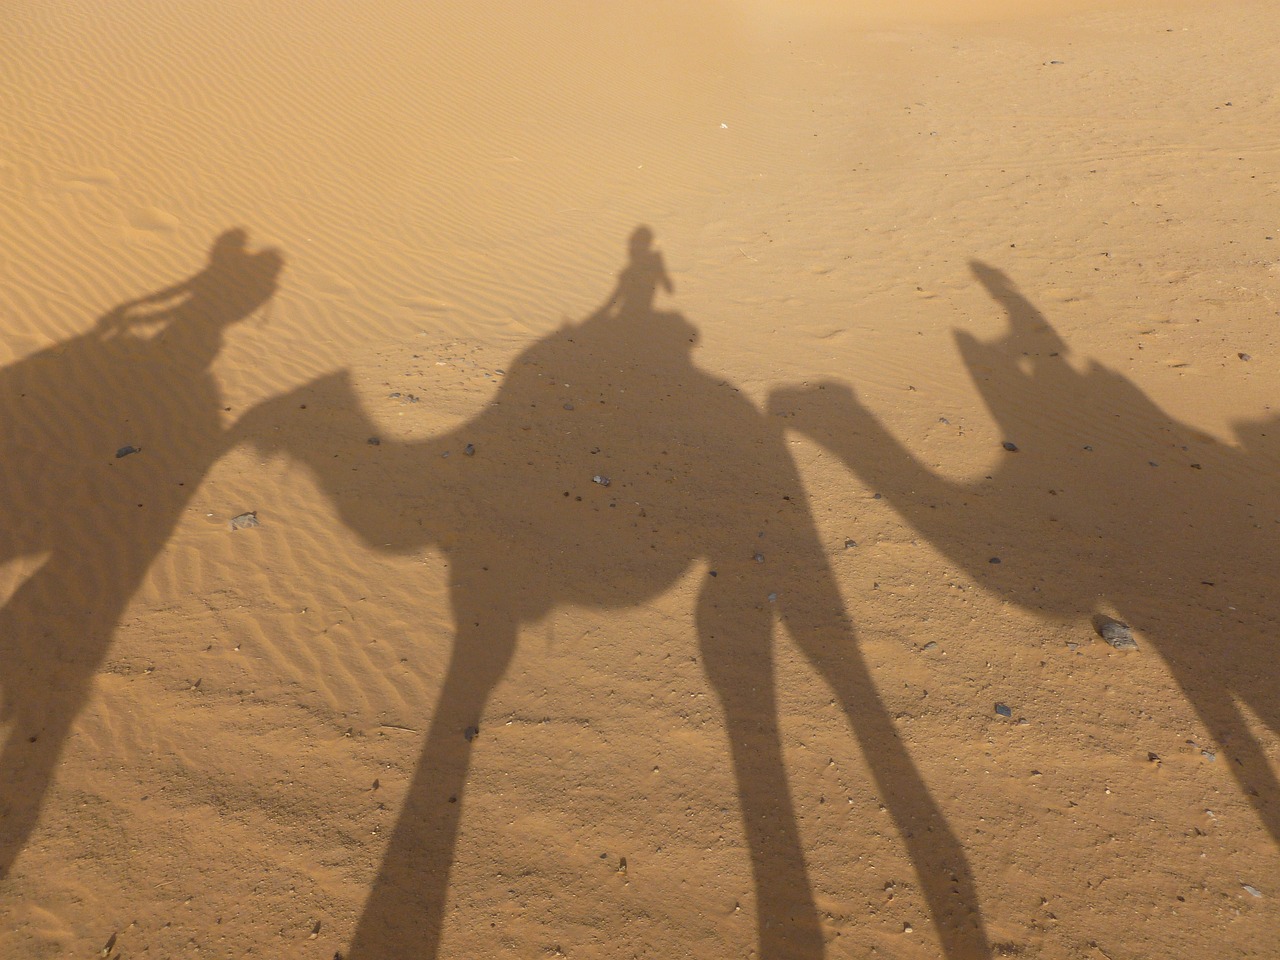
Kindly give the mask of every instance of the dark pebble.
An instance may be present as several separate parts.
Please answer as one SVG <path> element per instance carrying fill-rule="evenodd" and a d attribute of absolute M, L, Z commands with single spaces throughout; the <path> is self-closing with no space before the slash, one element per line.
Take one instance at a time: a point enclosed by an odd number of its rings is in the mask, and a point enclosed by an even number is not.
<path fill-rule="evenodd" d="M 473 444 L 468 443 L 465 447 L 463 452 L 467 456 L 474 456 L 475 452 L 475 448 Z"/>
<path fill-rule="evenodd" d="M 474 740 L 480 732 L 478 726 L 468 726 L 464 732 L 465 739 L 469 742 Z"/>
<path fill-rule="evenodd" d="M 140 448 L 137 448 L 131 445 L 125 445 L 117 450 L 115 455 L 117 459 L 125 457 L 132 454 L 140 452 Z"/>
<path fill-rule="evenodd" d="M 380 438 L 375 436 L 368 438 L 367 443 L 374 446 L 380 445 Z"/>
<path fill-rule="evenodd" d="M 1106 620 L 1098 625 L 1097 630 L 1099 634 L 1109 645 L 1118 650 L 1137 650 L 1138 646 L 1129 626 L 1120 622 L 1112 620 Z"/>
<path fill-rule="evenodd" d="M 1017 452 L 1019 449 L 1015 443 L 1008 441 L 1002 442 L 1002 446 L 1006 451 L 1013 452 Z"/>
<path fill-rule="evenodd" d="M 991 557 L 988 562 L 991 564 L 999 564 L 1002 562 L 1000 557 Z"/>
<path fill-rule="evenodd" d="M 999 715 L 1007 718 L 1011 717 L 1012 713 L 1011 708 L 1005 704 L 1001 703 L 996 703 L 994 706 L 995 712 Z"/>
<path fill-rule="evenodd" d="M 1252 358 L 1250 354 L 1242 352 L 1238 354 L 1239 359 L 1243 361 L 1250 361 Z"/>

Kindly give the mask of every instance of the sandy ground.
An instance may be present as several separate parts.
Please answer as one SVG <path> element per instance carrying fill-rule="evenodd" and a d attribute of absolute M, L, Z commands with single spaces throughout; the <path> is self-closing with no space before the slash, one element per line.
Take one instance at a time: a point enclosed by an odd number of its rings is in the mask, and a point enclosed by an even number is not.
<path fill-rule="evenodd" d="M 930 3 L 692 2 L 48 3 L 17 0 L 0 12 L 0 530 L 0 733 L 0 957 L 390 958 L 1123 958 L 1274 957 L 1280 940 L 1280 683 L 1276 673 L 1280 345 L 1280 102 L 1275 95 L 1276 4 Z M 1137 651 L 1113 650 L 1096 631 L 1106 617 L 1132 625 Z"/>

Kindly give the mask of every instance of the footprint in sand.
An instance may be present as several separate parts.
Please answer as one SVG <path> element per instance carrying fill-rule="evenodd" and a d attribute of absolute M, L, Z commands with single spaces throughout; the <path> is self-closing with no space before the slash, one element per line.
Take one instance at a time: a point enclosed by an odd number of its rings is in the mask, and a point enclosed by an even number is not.
<path fill-rule="evenodd" d="M 401 305 L 415 312 L 422 313 L 438 314 L 447 312 L 453 309 L 454 305 L 448 302 L 427 296 L 416 295 L 398 298 Z"/>
<path fill-rule="evenodd" d="M 316 286 L 320 293 L 333 297 L 348 298 L 356 292 L 356 285 L 337 274 L 330 272 L 324 272 L 317 277 Z"/>
<path fill-rule="evenodd" d="M 134 229 L 152 232 L 165 232 L 175 230 L 180 224 L 179 218 L 155 206 L 142 206 L 133 208 L 128 212 L 127 217 L 129 223 Z"/>
<path fill-rule="evenodd" d="M 103 188 L 115 187 L 118 183 L 119 179 L 115 172 L 105 167 L 91 167 L 81 169 L 73 174 L 62 179 L 62 186 L 69 190 L 80 192 L 93 192 Z"/>

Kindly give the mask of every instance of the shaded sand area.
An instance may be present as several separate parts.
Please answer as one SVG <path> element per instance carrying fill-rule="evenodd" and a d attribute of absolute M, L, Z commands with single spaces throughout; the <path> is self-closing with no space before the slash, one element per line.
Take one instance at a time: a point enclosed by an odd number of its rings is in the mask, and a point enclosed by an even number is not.
<path fill-rule="evenodd" d="M 577 958 L 1026 958 L 1271 957 L 1280 938 L 1280 603 L 1272 582 L 1280 545 L 1280 107 L 1273 80 L 1280 16 L 1275 4 L 931 3 L 706 3 L 18 3 L 0 12 L 0 544 L 0 957 Z M 1097 631 L 1109 619 L 1131 625 L 1138 650 L 1113 649 Z"/>

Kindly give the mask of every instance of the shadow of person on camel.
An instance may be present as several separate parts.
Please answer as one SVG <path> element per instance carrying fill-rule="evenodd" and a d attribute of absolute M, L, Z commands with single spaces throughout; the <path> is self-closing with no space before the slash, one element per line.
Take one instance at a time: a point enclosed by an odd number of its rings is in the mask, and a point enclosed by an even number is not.
<path fill-rule="evenodd" d="M 1225 756 L 1232 774 L 1276 844 L 1280 846 L 1280 783 L 1241 706 L 1246 707 L 1270 730 L 1280 735 L 1280 676 L 1267 666 L 1279 650 L 1280 602 L 1275 589 L 1275 565 L 1280 556 L 1280 419 L 1236 425 L 1237 445 L 1222 444 L 1167 415 L 1125 377 L 1092 361 L 1080 373 L 1067 360 L 1068 348 L 1043 316 L 1001 271 L 975 261 L 972 272 L 1008 317 L 1007 332 L 989 344 L 957 331 L 958 347 L 992 416 L 1016 451 L 995 451 L 999 463 L 983 481 L 958 484 L 930 470 L 840 383 L 774 392 L 769 405 L 788 427 L 812 438 L 836 455 L 865 483 L 884 494 L 909 523 L 985 588 L 1032 611 L 1056 618 L 1108 620 L 1101 607 L 1110 605 L 1157 651 Z"/>
<path fill-rule="evenodd" d="M 380 431 L 364 413 L 345 372 L 327 377 L 249 413 L 245 432 L 263 452 L 289 454 L 308 465 L 346 523 L 368 546 L 385 551 L 441 550 L 448 565 L 455 634 L 446 678 L 434 709 L 415 774 L 353 940 L 348 960 L 422 960 L 439 956 L 450 874 L 472 757 L 488 700 L 510 664 L 521 631 L 566 603 L 609 610 L 640 605 L 659 595 L 700 562 L 706 565 L 694 612 L 702 665 L 722 707 L 757 896 L 758 956 L 767 960 L 820 960 L 824 936 L 807 869 L 782 753 L 772 651 L 775 626 L 781 621 L 840 704 L 913 863 L 947 958 L 989 957 L 975 889 L 965 854 L 895 730 L 858 647 L 777 418 L 767 417 L 732 385 L 694 363 L 697 329 L 679 313 L 653 309 L 656 292 L 673 289 L 649 230 L 641 226 L 631 237 L 629 262 L 604 307 L 531 345 L 510 364 L 503 384 L 482 412 L 449 434 L 417 442 L 368 444 Z"/>
<path fill-rule="evenodd" d="M 1 566 L 24 558 L 39 564 L 0 608 L 0 719 L 5 725 L 0 764 L 0 878 L 6 877 L 32 832 L 68 733 L 91 693 L 92 682 L 123 613 L 210 467 L 235 444 L 235 432 L 224 427 L 220 390 L 211 369 L 229 328 L 250 316 L 272 298 L 284 260 L 277 250 L 248 251 L 246 231 L 232 228 L 215 240 L 204 268 L 185 281 L 111 309 L 89 332 L 34 353 L 0 370 L 0 430 L 6 467 L 0 477 Z"/>

